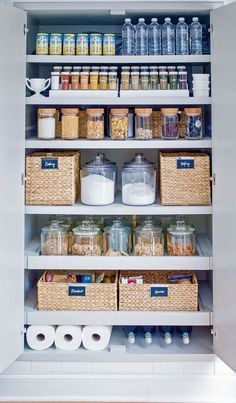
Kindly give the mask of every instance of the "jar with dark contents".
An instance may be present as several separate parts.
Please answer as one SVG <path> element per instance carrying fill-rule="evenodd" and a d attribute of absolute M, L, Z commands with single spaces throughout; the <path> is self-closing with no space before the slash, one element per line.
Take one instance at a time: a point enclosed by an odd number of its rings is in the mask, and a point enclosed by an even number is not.
<path fill-rule="evenodd" d="M 168 90 L 168 72 L 166 71 L 160 71 L 159 73 L 160 89 L 161 90 Z"/>
<path fill-rule="evenodd" d="M 179 115 L 179 109 L 177 108 L 162 108 L 161 111 L 163 117 L 162 122 L 162 138 L 165 139 L 171 140 L 172 139 L 177 139 L 179 136 L 179 118 L 178 113 Z"/>
<path fill-rule="evenodd" d="M 179 81 L 178 79 L 179 86 L 179 90 L 187 90 L 188 88 L 187 75 L 187 71 L 179 71 L 178 75 Z"/>
<path fill-rule="evenodd" d="M 169 86 L 170 90 L 177 90 L 178 88 L 178 76 L 177 71 L 169 71 Z"/>

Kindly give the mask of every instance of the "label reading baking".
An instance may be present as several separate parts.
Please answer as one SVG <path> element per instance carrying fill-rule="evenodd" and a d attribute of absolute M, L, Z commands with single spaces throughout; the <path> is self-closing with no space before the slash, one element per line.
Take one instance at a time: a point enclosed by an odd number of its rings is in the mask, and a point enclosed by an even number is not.
<path fill-rule="evenodd" d="M 49 169 L 51 170 L 58 169 L 58 159 L 53 159 L 51 158 L 47 159 L 43 158 L 45 159 L 41 159 L 41 169 Z"/>
<path fill-rule="evenodd" d="M 68 296 L 86 296 L 86 287 L 82 286 L 69 286 L 68 289 Z"/>
<path fill-rule="evenodd" d="M 168 297 L 168 286 L 155 286 L 150 288 L 150 296 L 153 297 Z"/>
<path fill-rule="evenodd" d="M 194 169 L 194 158 L 185 158 L 179 157 L 181 158 L 177 158 L 177 169 Z"/>

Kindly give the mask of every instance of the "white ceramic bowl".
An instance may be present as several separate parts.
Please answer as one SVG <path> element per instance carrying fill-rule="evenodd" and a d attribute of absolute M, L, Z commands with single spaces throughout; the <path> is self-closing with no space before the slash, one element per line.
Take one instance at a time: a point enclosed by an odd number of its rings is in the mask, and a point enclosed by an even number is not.
<path fill-rule="evenodd" d="M 198 81 L 204 81 L 208 80 L 209 81 L 210 74 L 193 74 L 192 77 L 193 75 L 193 80 Z"/>

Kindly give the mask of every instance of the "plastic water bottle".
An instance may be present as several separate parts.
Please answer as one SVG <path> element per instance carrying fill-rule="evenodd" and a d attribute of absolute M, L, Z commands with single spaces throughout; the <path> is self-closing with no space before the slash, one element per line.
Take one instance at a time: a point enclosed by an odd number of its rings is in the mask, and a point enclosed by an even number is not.
<path fill-rule="evenodd" d="M 138 327 L 136 326 L 123 326 L 123 330 L 128 340 L 128 343 L 131 344 L 135 344 L 136 340 L 136 336 L 138 331 Z"/>
<path fill-rule="evenodd" d="M 185 18 L 181 17 L 179 20 L 178 24 L 176 26 L 176 54 L 179 55 L 188 55 L 189 51 L 188 38 L 188 26 L 185 22 Z"/>
<path fill-rule="evenodd" d="M 174 55 L 175 53 L 175 30 L 174 26 L 171 22 L 171 18 L 165 18 L 165 22 L 162 27 L 162 54 L 165 55 Z"/>
<path fill-rule="evenodd" d="M 202 27 L 200 23 L 199 24 L 199 19 L 196 17 L 195 17 L 191 20 L 193 21 L 190 26 L 190 54 L 197 55 L 203 54 L 202 53 Z"/>
<path fill-rule="evenodd" d="M 135 53 L 135 29 L 131 22 L 131 20 L 130 18 L 126 18 L 125 21 L 125 23 L 122 28 L 122 51 L 123 55 L 134 55 Z"/>
<path fill-rule="evenodd" d="M 144 335 L 145 341 L 148 344 L 152 344 L 152 335 L 155 331 L 155 327 L 153 326 L 143 326 L 142 329 Z"/>
<path fill-rule="evenodd" d="M 158 23 L 158 19 L 156 18 L 152 18 L 151 21 L 151 23 L 148 28 L 148 46 L 149 52 L 148 50 L 149 55 L 161 55 L 161 27 Z"/>
<path fill-rule="evenodd" d="M 136 53 L 136 55 L 148 55 L 148 27 L 145 23 L 145 19 L 143 18 L 139 18 L 139 22 L 136 27 L 135 32 Z"/>
<path fill-rule="evenodd" d="M 183 344 L 188 345 L 190 342 L 190 336 L 192 332 L 192 327 L 190 326 L 181 326 L 176 328 L 177 333 L 182 339 Z"/>
<path fill-rule="evenodd" d="M 160 326 L 159 329 L 160 334 L 164 340 L 167 345 L 170 345 L 172 342 L 172 337 L 175 333 L 175 327 L 171 326 Z"/>

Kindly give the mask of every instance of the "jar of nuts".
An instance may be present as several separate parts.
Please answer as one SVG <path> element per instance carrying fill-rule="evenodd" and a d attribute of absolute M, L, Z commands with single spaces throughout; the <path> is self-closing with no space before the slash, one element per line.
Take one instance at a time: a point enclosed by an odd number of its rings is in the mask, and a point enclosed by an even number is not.
<path fill-rule="evenodd" d="M 153 138 L 152 119 L 152 109 L 150 108 L 136 108 L 135 111 L 136 114 L 135 119 L 135 138 L 141 140 L 148 140 Z"/>
<path fill-rule="evenodd" d="M 164 253 L 164 238 L 162 228 L 154 225 L 149 219 L 148 221 L 145 221 L 143 225 L 136 228 L 135 235 L 135 244 L 134 251 L 136 256 L 162 256 Z"/>
<path fill-rule="evenodd" d="M 111 109 L 110 114 L 110 135 L 112 139 L 116 139 L 120 140 L 127 139 L 128 137 L 128 129 L 129 125 L 128 118 L 128 109 L 124 108 L 122 109 L 118 109 L 114 108 L 116 109 Z"/>
<path fill-rule="evenodd" d="M 91 108 L 87 109 L 87 117 L 88 115 L 87 122 L 87 138 L 96 140 L 103 139 L 104 137 L 104 109 L 97 108 L 92 109 Z"/>
<path fill-rule="evenodd" d="M 42 228 L 41 231 L 41 254 L 44 255 L 68 255 L 69 247 L 69 239 L 68 232 L 60 225 L 59 221 L 52 221 L 50 225 Z"/>
<path fill-rule="evenodd" d="M 168 255 L 173 256 L 195 256 L 195 228 L 190 225 L 186 225 L 185 220 L 176 221 L 176 225 L 172 225 L 167 228 L 167 249 Z"/>
<path fill-rule="evenodd" d="M 62 118 L 62 139 L 70 140 L 78 139 L 79 135 L 79 109 L 77 108 L 63 108 L 62 110 L 61 108 Z"/>
<path fill-rule="evenodd" d="M 100 229 L 92 224 L 89 220 L 81 222 L 83 223 L 78 227 L 73 229 L 73 236 L 72 255 L 87 256 L 97 256 L 101 255 L 101 244 Z"/>

